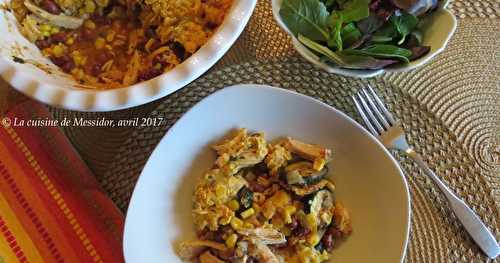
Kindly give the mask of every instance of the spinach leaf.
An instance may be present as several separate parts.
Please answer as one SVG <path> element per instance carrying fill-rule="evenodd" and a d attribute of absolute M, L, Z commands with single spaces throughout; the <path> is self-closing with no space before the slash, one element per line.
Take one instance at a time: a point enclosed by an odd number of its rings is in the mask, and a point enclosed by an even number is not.
<path fill-rule="evenodd" d="M 397 59 L 407 63 L 409 62 L 409 57 L 413 54 L 410 50 L 393 45 L 379 44 L 375 44 L 362 49 L 347 49 L 343 51 L 343 54 L 350 55 L 360 55 L 371 56 L 379 58 L 388 58 Z"/>
<path fill-rule="evenodd" d="M 332 29 L 330 34 L 330 38 L 328 41 L 328 46 L 331 47 L 336 47 L 338 51 L 339 50 L 342 50 L 343 46 L 343 44 L 341 34 L 343 19 L 342 15 L 339 15 L 335 20 L 331 22 L 332 26 Z"/>
<path fill-rule="evenodd" d="M 327 57 L 332 60 L 335 64 L 344 66 L 346 64 L 343 62 L 341 57 L 327 47 L 320 44 L 310 39 L 303 35 L 299 34 L 298 39 L 300 42 L 310 49 L 318 53 Z"/>
<path fill-rule="evenodd" d="M 370 34 L 376 31 L 383 25 L 385 21 L 375 14 L 373 13 L 369 13 L 371 14 L 367 17 L 361 20 L 357 23 L 357 25 L 360 31 L 364 34 Z"/>
<path fill-rule="evenodd" d="M 311 39 L 316 40 L 326 41 L 329 39 L 329 35 L 327 31 L 326 25 L 329 14 L 324 4 L 318 0 L 283 0 L 281 8 L 279 12 L 281 17 L 288 28 L 295 36 L 301 34 Z"/>
<path fill-rule="evenodd" d="M 387 22 L 380 28 L 375 32 L 372 34 L 375 36 L 381 37 L 394 38 L 397 36 L 398 36 L 398 32 L 393 23 L 391 22 Z"/>
<path fill-rule="evenodd" d="M 385 59 L 383 60 L 374 58 L 369 56 L 353 55 L 348 55 L 341 53 L 332 51 L 327 47 L 320 44 L 304 36 L 299 34 L 298 40 L 307 47 L 316 52 L 324 56 L 321 60 L 329 64 L 333 64 L 341 67 L 353 69 L 379 69 L 391 64 L 397 63 L 397 60 L 393 60 Z"/>
<path fill-rule="evenodd" d="M 355 42 L 362 37 L 362 35 L 360 31 L 354 24 L 355 23 L 350 23 L 348 24 L 347 24 L 342 28 L 341 35 L 344 47 L 348 47 L 352 45 Z"/>
<path fill-rule="evenodd" d="M 404 42 L 407 35 L 409 35 L 416 26 L 418 22 L 418 21 L 417 17 L 408 13 L 404 12 L 403 12 L 398 15 L 396 14 L 392 16 L 391 16 L 390 20 L 393 24 L 399 34 L 400 34 L 401 38 L 398 42 L 398 45 L 400 45 Z"/>
<path fill-rule="evenodd" d="M 344 24 L 345 23 L 346 23 L 358 21 L 365 18 L 369 16 L 370 12 L 369 11 L 369 5 L 371 1 L 372 0 L 350 0 L 345 3 L 341 11 L 333 12 L 336 13 L 340 13 L 336 16 L 342 16 Z"/>
<path fill-rule="evenodd" d="M 370 40 L 372 41 L 370 42 L 377 43 L 384 43 L 391 42 L 393 38 L 392 37 L 380 36 L 375 36 L 374 34 Z"/>

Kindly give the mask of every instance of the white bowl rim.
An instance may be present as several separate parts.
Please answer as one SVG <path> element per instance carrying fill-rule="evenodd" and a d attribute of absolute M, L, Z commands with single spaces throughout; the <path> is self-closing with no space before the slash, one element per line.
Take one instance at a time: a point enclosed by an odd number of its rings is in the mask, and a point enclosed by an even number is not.
<path fill-rule="evenodd" d="M 54 85 L 41 82 L 36 77 L 26 73 L 22 69 L 24 65 L 12 61 L 4 56 L 0 56 L 0 76 L 17 90 L 34 99 L 57 108 L 87 112 L 104 112 L 125 109 L 145 104 L 166 96 L 182 88 L 199 77 L 219 61 L 235 42 L 244 30 L 255 8 L 257 0 L 234 0 L 232 5 L 226 16 L 224 21 L 210 38 L 199 50 L 173 69 L 155 78 L 129 86 L 113 89 L 74 89 L 72 84 L 58 87 Z M 56 93 L 64 99 L 47 96 L 43 93 L 52 94 Z"/>
<path fill-rule="evenodd" d="M 457 27 L 457 22 L 456 18 L 451 11 L 446 8 L 451 0 L 444 0 L 440 2 L 436 10 L 431 12 L 443 12 L 451 18 L 452 24 L 450 30 L 447 35 L 442 44 L 439 48 L 412 62 L 411 64 L 372 70 L 364 69 L 357 70 L 331 66 L 319 61 L 318 57 L 298 41 L 298 39 L 288 30 L 287 26 L 283 23 L 276 10 L 278 8 L 277 4 L 277 0 L 271 0 L 273 16 L 278 25 L 291 37 L 294 48 L 303 58 L 325 71 L 330 73 L 334 73 L 349 77 L 369 78 L 377 76 L 387 72 L 389 73 L 409 71 L 419 67 L 429 62 L 436 56 L 445 50 L 445 49 L 455 32 Z"/>
<path fill-rule="evenodd" d="M 329 109 L 333 111 L 345 120 L 356 127 L 362 133 L 373 141 L 385 154 L 390 160 L 398 172 L 402 180 L 407 200 L 405 208 L 407 212 L 405 216 L 406 223 L 405 236 L 405 240 L 402 249 L 400 262 L 403 263 L 406 256 L 407 247 L 408 247 L 411 224 L 411 198 L 408 183 L 399 163 L 397 161 L 382 143 L 360 124 L 344 113 L 336 108 L 316 99 L 306 95 L 286 89 L 275 87 L 269 85 L 255 84 L 238 84 L 223 88 L 207 96 L 197 103 L 179 118 L 176 122 L 167 132 L 156 146 L 145 164 L 137 181 L 130 199 L 124 224 L 123 239 L 123 245 L 122 245 L 125 261 L 127 261 L 128 233 L 130 222 L 128 215 L 135 203 L 137 193 L 136 189 L 141 185 L 141 181 L 144 180 L 142 174 L 145 169 L 153 159 L 151 157 L 158 155 L 159 147 L 168 136 L 177 131 L 181 127 L 183 118 L 184 116 L 202 106 L 207 100 L 211 100 L 219 96 L 223 96 L 225 92 L 242 89 L 266 89 L 271 90 L 289 95 L 296 96 Z"/>

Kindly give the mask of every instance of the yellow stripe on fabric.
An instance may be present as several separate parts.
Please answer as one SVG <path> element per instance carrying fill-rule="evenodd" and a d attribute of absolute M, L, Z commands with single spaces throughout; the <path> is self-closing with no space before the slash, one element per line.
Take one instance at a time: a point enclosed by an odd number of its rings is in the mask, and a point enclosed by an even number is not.
<path fill-rule="evenodd" d="M 61 196 L 59 192 L 54 186 L 54 185 L 43 169 L 42 170 L 36 159 L 14 129 L 4 126 L 4 128 L 16 145 L 22 152 L 24 154 L 26 159 L 46 187 L 46 189 L 50 194 L 64 215 L 74 231 L 81 241 L 82 246 L 86 249 L 89 255 L 93 258 L 94 262 L 103 263 L 101 256 L 97 252 L 97 251 L 78 221 L 67 205 L 65 201 Z"/>
<path fill-rule="evenodd" d="M 0 191 L 0 211 L 2 211 L 1 216 L 5 223 L 7 227 L 15 238 L 18 245 L 24 253 L 24 255 L 29 262 L 39 262 L 42 258 L 37 248 L 28 234 L 20 223 L 14 212 Z M 11 249 L 3 236 L 1 238 L 5 243 L 6 247 L 2 244 L 0 244 L 0 251 L 2 251 L 0 256 L 4 256 L 5 251 L 11 251 Z M 4 257 L 4 262 L 14 262 L 18 260 L 13 261 L 7 260 Z M 16 258 L 14 253 L 12 251 L 12 255 Z"/>

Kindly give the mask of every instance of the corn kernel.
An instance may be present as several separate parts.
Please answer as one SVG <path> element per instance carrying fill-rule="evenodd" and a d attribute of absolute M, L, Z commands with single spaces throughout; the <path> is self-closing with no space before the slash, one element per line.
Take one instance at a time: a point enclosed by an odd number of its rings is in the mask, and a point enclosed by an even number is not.
<path fill-rule="evenodd" d="M 236 200 L 232 200 L 228 203 L 228 207 L 232 210 L 235 211 L 239 210 L 240 206 L 238 201 Z"/>
<path fill-rule="evenodd" d="M 99 37 L 99 38 L 96 39 L 94 44 L 96 45 L 94 46 L 98 49 L 100 49 L 104 48 L 105 44 L 105 42 L 104 38 Z"/>
<path fill-rule="evenodd" d="M 217 184 L 215 188 L 215 192 L 217 197 L 219 198 L 225 196 L 226 194 L 226 188 L 221 184 Z"/>
<path fill-rule="evenodd" d="M 76 66 L 77 65 L 81 65 L 82 57 L 80 56 L 73 56 L 73 60 Z"/>
<path fill-rule="evenodd" d="M 74 43 L 74 38 L 71 37 L 67 39 L 66 42 L 67 45 L 73 45 Z"/>
<path fill-rule="evenodd" d="M 236 217 L 233 217 L 230 223 L 231 227 L 235 230 L 241 229 L 243 226 L 243 221 L 240 219 Z"/>
<path fill-rule="evenodd" d="M 84 11 L 89 14 L 94 12 L 96 8 L 96 7 L 95 3 L 91 0 L 87 0 L 86 2 L 85 0 L 85 7 Z"/>
<path fill-rule="evenodd" d="M 59 44 L 59 45 L 54 46 L 52 49 L 52 53 L 57 57 L 61 57 L 64 53 L 65 49 L 64 50 L 64 46 Z"/>
<path fill-rule="evenodd" d="M 50 32 L 51 28 L 51 26 L 47 24 L 44 24 L 40 26 L 40 30 L 43 32 Z"/>
<path fill-rule="evenodd" d="M 225 243 L 228 248 L 234 248 L 235 245 L 238 238 L 237 234 L 233 234 L 235 233 L 231 234 L 226 240 Z"/>
<path fill-rule="evenodd" d="M 255 210 L 252 208 L 250 208 L 244 211 L 240 214 L 243 219 L 245 219 L 251 216 L 255 213 Z"/>
<path fill-rule="evenodd" d="M 283 217 L 285 221 L 285 223 L 290 224 L 292 221 L 292 216 L 296 211 L 296 207 L 292 205 L 289 205 L 285 207 L 283 211 Z"/>
<path fill-rule="evenodd" d="M 116 33 L 115 31 L 109 31 L 106 36 L 106 41 L 108 42 L 112 42 L 114 40 Z"/>
<path fill-rule="evenodd" d="M 317 171 L 318 171 L 322 170 L 326 163 L 326 160 L 321 158 L 317 159 L 315 159 L 313 165 L 313 169 Z"/>
<path fill-rule="evenodd" d="M 95 29 L 96 27 L 96 26 L 94 22 L 90 20 L 87 20 L 84 22 L 84 26 L 89 29 Z"/>
<path fill-rule="evenodd" d="M 316 246 L 320 241 L 319 235 L 315 234 L 311 234 L 308 239 L 308 243 L 312 245 L 312 246 Z"/>
<path fill-rule="evenodd" d="M 60 29 L 56 27 L 53 27 L 50 31 L 51 34 L 55 34 L 60 32 Z"/>
<path fill-rule="evenodd" d="M 51 35 L 50 32 L 46 31 L 43 31 L 42 34 L 44 37 L 49 37 Z"/>
<path fill-rule="evenodd" d="M 219 224 L 224 226 L 228 224 L 232 221 L 233 216 L 228 216 L 224 218 L 222 218 L 219 220 Z"/>
<path fill-rule="evenodd" d="M 315 229 L 317 226 L 317 222 L 316 218 L 314 214 L 307 214 L 305 218 L 306 219 L 305 222 L 307 227 L 311 229 Z"/>

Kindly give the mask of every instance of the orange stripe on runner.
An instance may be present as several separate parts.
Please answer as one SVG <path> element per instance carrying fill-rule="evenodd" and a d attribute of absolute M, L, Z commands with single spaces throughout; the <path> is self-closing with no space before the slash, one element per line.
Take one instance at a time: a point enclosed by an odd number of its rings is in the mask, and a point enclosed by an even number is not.
<path fill-rule="evenodd" d="M 21 139 L 17 134 L 15 130 L 10 127 L 4 127 L 7 133 L 15 143 L 18 148 L 24 153 L 26 160 L 32 167 L 35 171 L 46 187 L 46 189 L 50 194 L 69 223 L 74 231 L 81 241 L 82 246 L 86 249 L 89 255 L 93 258 L 94 262 L 102 263 L 103 261 L 101 257 L 88 237 L 84 229 L 83 229 L 71 210 L 67 205 L 65 201 L 50 179 L 41 168 L 36 159 L 29 150 Z"/>

